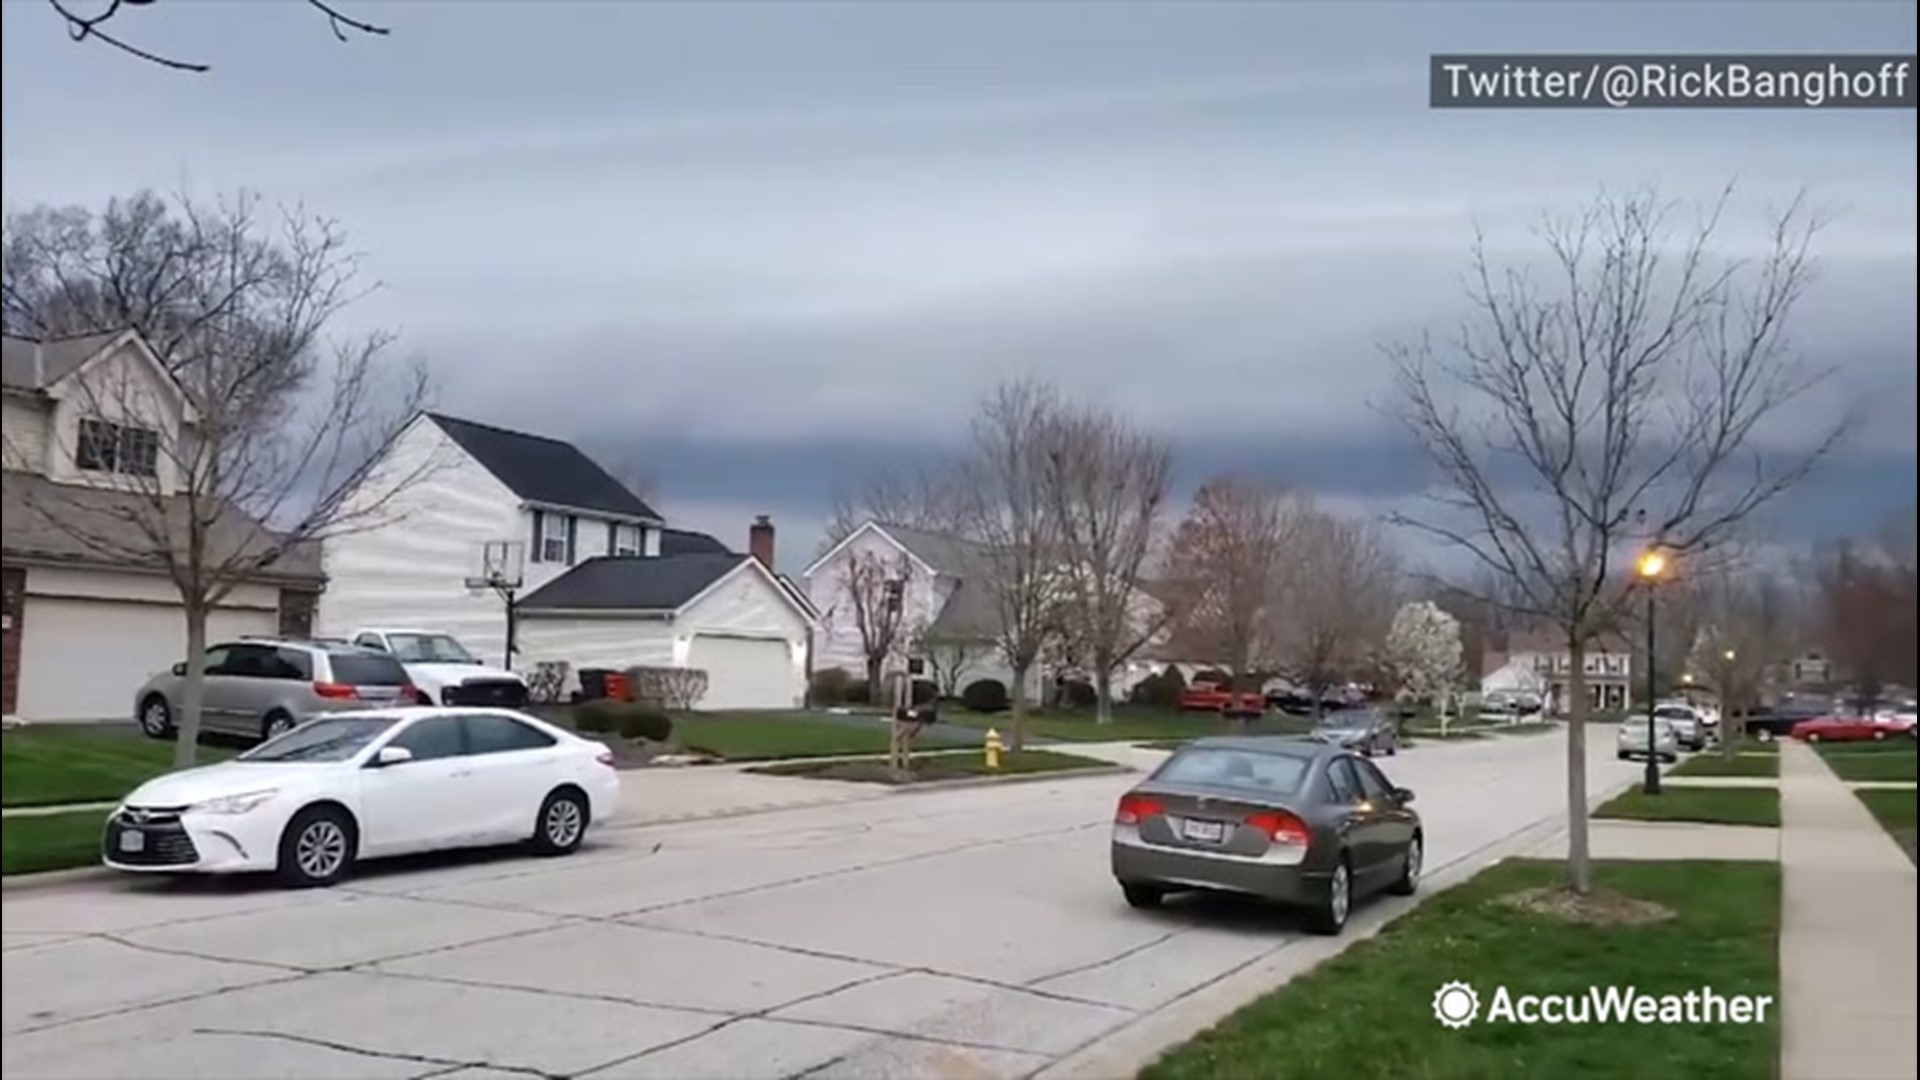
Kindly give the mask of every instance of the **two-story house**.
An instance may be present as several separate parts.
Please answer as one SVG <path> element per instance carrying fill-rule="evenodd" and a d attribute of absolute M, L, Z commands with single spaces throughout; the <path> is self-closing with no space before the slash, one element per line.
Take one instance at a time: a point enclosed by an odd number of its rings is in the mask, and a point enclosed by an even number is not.
<path fill-rule="evenodd" d="M 186 620 L 161 542 L 184 545 L 179 448 L 194 436 L 195 409 L 177 381 L 137 332 L 124 331 L 44 341 L 6 336 L 0 343 L 0 402 L 4 407 L 4 467 L 0 514 L 0 562 L 4 567 L 4 663 L 0 678 L 5 713 L 32 721 L 124 718 L 131 715 L 134 694 L 147 677 L 185 658 Z M 297 549 L 233 586 L 208 618 L 208 640 L 247 634 L 305 633 L 323 578 L 315 555 Z M 230 506 L 209 524 L 208 546 L 224 551 L 272 534 Z"/>
<path fill-rule="evenodd" d="M 1549 715 L 1564 715 L 1568 706 L 1568 688 L 1572 670 L 1570 650 L 1554 631 L 1544 629 L 1516 630 L 1508 636 L 1504 652 L 1489 654 L 1483 668 L 1482 695 L 1487 698 L 1529 698 L 1539 701 Z M 1635 701 L 1633 648 L 1625 638 L 1613 633 L 1588 646 L 1584 661 L 1590 709 L 1610 712 L 1631 710 Z"/>
<path fill-rule="evenodd" d="M 380 500 L 378 526 L 328 539 L 322 552 L 330 586 L 320 602 L 319 624 L 328 634 L 347 635 L 364 626 L 406 626 L 451 633 L 478 655 L 526 672 L 543 660 L 618 670 L 637 665 L 699 668 L 709 674 L 702 709 L 792 708 L 804 702 L 813 614 L 802 595 L 774 571 L 774 526 L 762 517 L 749 530 L 749 553 L 738 553 L 708 535 L 668 528 L 659 514 L 570 442 L 425 412 L 409 423 L 369 465 L 364 482 L 347 498 Z M 507 656 L 507 595 L 513 602 L 514 656 Z"/>

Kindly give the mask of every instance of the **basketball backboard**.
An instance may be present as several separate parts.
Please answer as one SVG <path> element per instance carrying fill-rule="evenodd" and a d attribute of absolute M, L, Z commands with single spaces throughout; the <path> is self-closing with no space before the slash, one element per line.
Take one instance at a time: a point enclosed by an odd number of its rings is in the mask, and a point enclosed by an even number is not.
<path fill-rule="evenodd" d="M 476 560 L 466 580 L 466 585 L 470 590 L 493 589 L 518 589 L 523 583 L 525 548 L 524 542 L 516 540 L 496 540 L 483 542 L 479 547 Z"/>

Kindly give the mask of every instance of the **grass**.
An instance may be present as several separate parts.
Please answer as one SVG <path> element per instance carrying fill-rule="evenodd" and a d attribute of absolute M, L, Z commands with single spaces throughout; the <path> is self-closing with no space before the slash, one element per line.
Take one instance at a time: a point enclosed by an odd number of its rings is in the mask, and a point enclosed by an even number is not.
<path fill-rule="evenodd" d="M 890 744 L 890 726 L 879 718 L 790 711 L 746 711 L 680 714 L 673 716 L 672 746 L 736 762 L 762 761 L 885 754 Z M 948 749 L 974 745 L 970 738 L 942 732 L 944 722 L 920 733 L 915 744 L 921 749 Z M 540 706 L 532 711 L 552 722 L 573 728 L 570 707 Z"/>
<path fill-rule="evenodd" d="M 1855 794 L 1916 865 L 1920 865 L 1920 855 L 1916 855 L 1916 814 L 1917 798 L 1915 792 L 1885 789 L 1873 790 L 1857 790 Z"/>
<path fill-rule="evenodd" d="M 1474 726 L 1462 725 L 1449 727 L 1444 733 L 1438 728 L 1408 728 L 1405 733 L 1410 744 L 1427 740 L 1448 741 L 1469 741 L 1489 738 L 1496 732 L 1492 726 Z"/>
<path fill-rule="evenodd" d="M 116 801 L 143 782 L 172 769 L 174 742 L 150 739 L 132 727 L 83 725 L 39 725 L 8 731 L 0 737 L 0 805 L 18 807 Z M 203 763 L 231 756 L 232 749 L 201 745 L 198 759 Z"/>
<path fill-rule="evenodd" d="M 1779 792 L 1773 788 L 1717 788 L 1668 786 L 1660 794 L 1649 796 L 1636 787 L 1603 804 L 1592 816 L 1599 818 L 1668 822 L 1686 822 L 1746 826 L 1777 827 L 1781 824 Z"/>
<path fill-rule="evenodd" d="M 1028 736 L 1060 742 L 1181 742 L 1212 735 L 1237 734 L 1304 734 L 1312 729 L 1312 719 L 1270 715 L 1249 724 L 1230 724 L 1216 713 L 1162 710 L 1133 707 L 1116 707 L 1111 724 L 1097 724 L 1091 712 L 1032 712 L 1024 718 Z M 954 724 L 976 728 L 995 728 L 1008 737 L 1012 726 L 1011 714 L 956 713 L 950 717 Z"/>
<path fill-rule="evenodd" d="M 1677 777 L 1735 777 L 1778 778 L 1780 762 L 1778 755 L 1725 757 L 1715 749 L 1683 762 L 1668 774 Z"/>
<path fill-rule="evenodd" d="M 1917 782 L 1916 766 L 1920 756 L 1910 742 L 1905 744 L 1885 743 L 1825 745 L 1818 748 L 1820 755 L 1839 778 L 1849 782 Z"/>
<path fill-rule="evenodd" d="M 96 865 L 100 858 L 105 814 L 98 811 L 76 811 L 52 814 L 0 818 L 0 875 L 14 875 Z"/>
<path fill-rule="evenodd" d="M 1601 862 L 1594 865 L 1599 887 L 1664 905 L 1676 914 L 1670 921 L 1640 925 L 1578 925 L 1502 902 L 1515 891 L 1556 884 L 1565 874 L 1561 863 L 1507 861 L 1434 898 L 1383 931 L 1271 993 L 1145 1069 L 1140 1080 L 1205 1080 L 1262 1076 L 1339 1077 L 1343 1080 L 1480 1080 L 1485 1077 L 1564 1076 L 1595 1080 L 1635 1080 L 1646 1075 L 1767 1077 L 1777 1074 L 1779 1036 L 1773 1008 L 1763 1024 L 1519 1024 L 1486 1022 L 1494 991 L 1503 985 L 1513 994 L 1584 994 L 1588 986 L 1630 986 L 1645 994 L 1683 993 L 1708 985 L 1720 993 L 1778 995 L 1779 866 L 1755 862 Z M 1453 979 L 1475 986 L 1482 1002 L 1481 1021 L 1460 1031 L 1443 1027 L 1432 1015 L 1432 1000 L 1440 985 Z"/>
<path fill-rule="evenodd" d="M 1068 771 L 1095 768 L 1112 768 L 1111 763 L 1091 758 L 1045 750 L 1030 749 L 1004 755 L 999 770 L 987 769 L 982 753 L 962 752 L 915 755 L 911 783 Z M 901 782 L 893 776 L 884 757 L 827 762 L 789 762 L 747 770 L 758 774 L 856 782 L 896 784 Z"/>

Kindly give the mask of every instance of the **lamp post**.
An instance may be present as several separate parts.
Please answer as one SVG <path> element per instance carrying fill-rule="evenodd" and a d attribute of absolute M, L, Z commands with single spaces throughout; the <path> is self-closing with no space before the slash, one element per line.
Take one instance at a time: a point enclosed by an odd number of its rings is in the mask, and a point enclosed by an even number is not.
<path fill-rule="evenodd" d="M 1647 743 L 1644 790 L 1647 795 L 1661 794 L 1661 780 L 1657 750 L 1657 724 L 1655 703 L 1657 698 L 1655 650 L 1656 640 L 1656 589 L 1668 566 L 1667 557 L 1657 549 L 1649 549 L 1637 560 L 1636 569 L 1646 589 L 1646 637 L 1647 671 L 1646 679 Z"/>

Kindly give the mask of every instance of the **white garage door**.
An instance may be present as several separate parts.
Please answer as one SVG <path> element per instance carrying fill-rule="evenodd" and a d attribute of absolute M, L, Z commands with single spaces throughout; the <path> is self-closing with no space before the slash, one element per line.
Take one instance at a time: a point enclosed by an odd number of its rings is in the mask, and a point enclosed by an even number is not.
<path fill-rule="evenodd" d="M 690 649 L 688 666 L 708 672 L 708 691 L 698 704 L 704 710 L 793 708 L 797 703 L 797 684 L 790 646 L 786 641 L 708 636 L 695 636 Z"/>
<path fill-rule="evenodd" d="M 28 720 L 127 719 L 132 717 L 134 695 L 148 677 L 185 659 L 185 620 L 180 608 L 164 605 L 28 596 L 25 601 L 18 705 L 22 717 Z M 270 611 L 219 611 L 209 617 L 208 643 L 248 634 L 270 634 L 277 630 L 277 616 Z"/>

